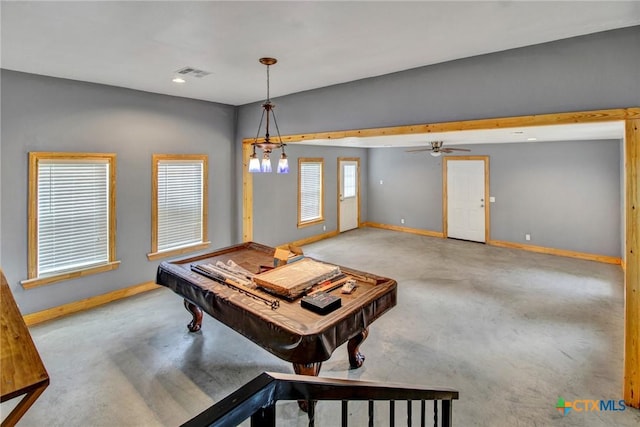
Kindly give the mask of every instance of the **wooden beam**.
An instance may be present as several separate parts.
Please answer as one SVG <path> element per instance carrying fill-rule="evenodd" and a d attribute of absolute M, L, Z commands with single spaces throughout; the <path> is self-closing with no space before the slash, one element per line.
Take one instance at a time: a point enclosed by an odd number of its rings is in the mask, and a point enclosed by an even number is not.
<path fill-rule="evenodd" d="M 625 203 L 626 229 L 625 260 L 625 339 L 624 362 L 624 398 L 626 405 L 640 409 L 640 249 L 640 119 L 626 120 L 625 127 L 625 186 L 626 190 Z"/>
<path fill-rule="evenodd" d="M 252 145 L 243 142 L 242 149 L 242 161 L 243 193 L 243 242 L 250 242 L 253 238 L 253 185 L 252 174 L 248 172 L 249 157 L 252 151 Z"/>
<path fill-rule="evenodd" d="M 394 136 L 399 135 L 446 132 L 470 130 L 483 130 L 518 127 L 604 122 L 640 118 L 640 108 L 629 108 L 625 109 L 614 109 L 522 116 L 436 123 L 408 125 L 401 126 L 348 130 L 288 135 L 282 136 L 282 142 L 287 143 L 302 142 L 323 139 L 340 139 L 350 137 Z M 245 145 L 256 141 L 253 137 L 242 140 Z M 264 142 L 264 138 L 258 138 L 257 142 Z"/>

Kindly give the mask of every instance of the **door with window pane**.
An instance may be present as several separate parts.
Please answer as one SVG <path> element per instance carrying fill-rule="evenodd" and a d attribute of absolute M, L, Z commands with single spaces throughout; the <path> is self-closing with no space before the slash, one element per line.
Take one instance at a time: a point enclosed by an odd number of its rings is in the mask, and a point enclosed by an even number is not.
<path fill-rule="evenodd" d="M 359 159 L 339 159 L 339 200 L 338 204 L 339 212 L 339 231 L 342 232 L 357 228 L 359 220 L 359 202 L 358 198 L 359 192 Z"/>

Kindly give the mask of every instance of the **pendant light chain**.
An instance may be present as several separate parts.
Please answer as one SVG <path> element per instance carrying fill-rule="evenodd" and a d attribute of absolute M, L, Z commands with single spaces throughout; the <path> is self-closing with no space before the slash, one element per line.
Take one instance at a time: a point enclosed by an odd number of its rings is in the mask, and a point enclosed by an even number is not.
<path fill-rule="evenodd" d="M 270 65 L 267 65 L 267 101 L 265 102 L 269 103 L 270 101 Z"/>

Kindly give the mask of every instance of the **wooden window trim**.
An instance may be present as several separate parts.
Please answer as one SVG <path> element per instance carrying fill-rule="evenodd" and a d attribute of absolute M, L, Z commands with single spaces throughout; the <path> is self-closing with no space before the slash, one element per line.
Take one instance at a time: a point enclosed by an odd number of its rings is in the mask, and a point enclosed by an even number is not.
<path fill-rule="evenodd" d="M 29 152 L 29 176 L 28 223 L 28 278 L 21 283 L 25 289 L 46 285 L 115 269 L 119 267 L 121 261 L 116 261 L 116 173 L 117 164 L 115 153 L 90 153 L 68 152 Z M 107 161 L 109 165 L 109 239 L 109 261 L 103 264 L 90 266 L 85 268 L 47 276 L 38 277 L 37 271 L 38 261 L 38 233 L 37 229 L 38 217 L 37 213 L 38 201 L 38 163 L 42 160 L 100 160 Z"/>
<path fill-rule="evenodd" d="M 324 190 L 325 186 L 324 181 L 325 175 L 324 158 L 298 158 L 298 191 L 297 214 L 297 227 L 301 228 L 321 223 L 325 221 L 324 208 Z M 320 163 L 321 167 L 321 176 L 320 183 L 321 181 L 320 196 L 320 218 L 307 221 L 301 221 L 301 203 L 302 199 L 301 188 L 301 167 L 303 163 Z"/>
<path fill-rule="evenodd" d="M 211 243 L 208 239 L 208 155 L 204 154 L 152 154 L 152 199 L 151 252 L 147 254 L 148 260 L 156 260 L 184 254 L 204 249 L 208 247 Z M 158 251 L 158 185 L 157 181 L 158 173 L 158 162 L 168 160 L 180 161 L 188 160 L 203 161 L 203 241 L 193 245 L 171 250 L 162 251 Z"/>

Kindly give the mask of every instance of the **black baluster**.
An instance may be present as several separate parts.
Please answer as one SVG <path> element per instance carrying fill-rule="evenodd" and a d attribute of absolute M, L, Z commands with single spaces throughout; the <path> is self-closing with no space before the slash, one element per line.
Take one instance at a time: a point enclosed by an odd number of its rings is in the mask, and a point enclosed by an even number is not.
<path fill-rule="evenodd" d="M 420 423 L 421 427 L 425 427 L 426 417 L 426 409 L 425 400 L 421 400 L 421 421 Z"/>
<path fill-rule="evenodd" d="M 395 401 L 392 400 L 388 403 L 390 403 L 390 410 L 389 408 L 390 415 L 389 426 L 391 427 L 395 427 Z"/>
<path fill-rule="evenodd" d="M 250 423 L 251 427 L 276 427 L 276 418 L 275 403 L 259 410 L 251 416 Z"/>
<path fill-rule="evenodd" d="M 347 427 L 348 423 L 348 402 L 347 400 L 343 400 L 342 403 L 342 427 Z"/>
<path fill-rule="evenodd" d="M 438 401 L 436 400 L 434 400 L 434 427 L 438 427 Z"/>
<path fill-rule="evenodd" d="M 369 427 L 373 427 L 374 425 L 374 402 L 373 400 L 369 400 L 369 406 L 368 404 L 369 410 Z"/>
<path fill-rule="evenodd" d="M 442 403 L 442 425 L 444 426 L 451 427 L 452 425 L 452 401 L 450 400 L 443 400 Z"/>
<path fill-rule="evenodd" d="M 409 400 L 407 402 L 407 426 L 410 427 L 411 427 L 412 423 L 412 402 L 413 401 Z"/>

